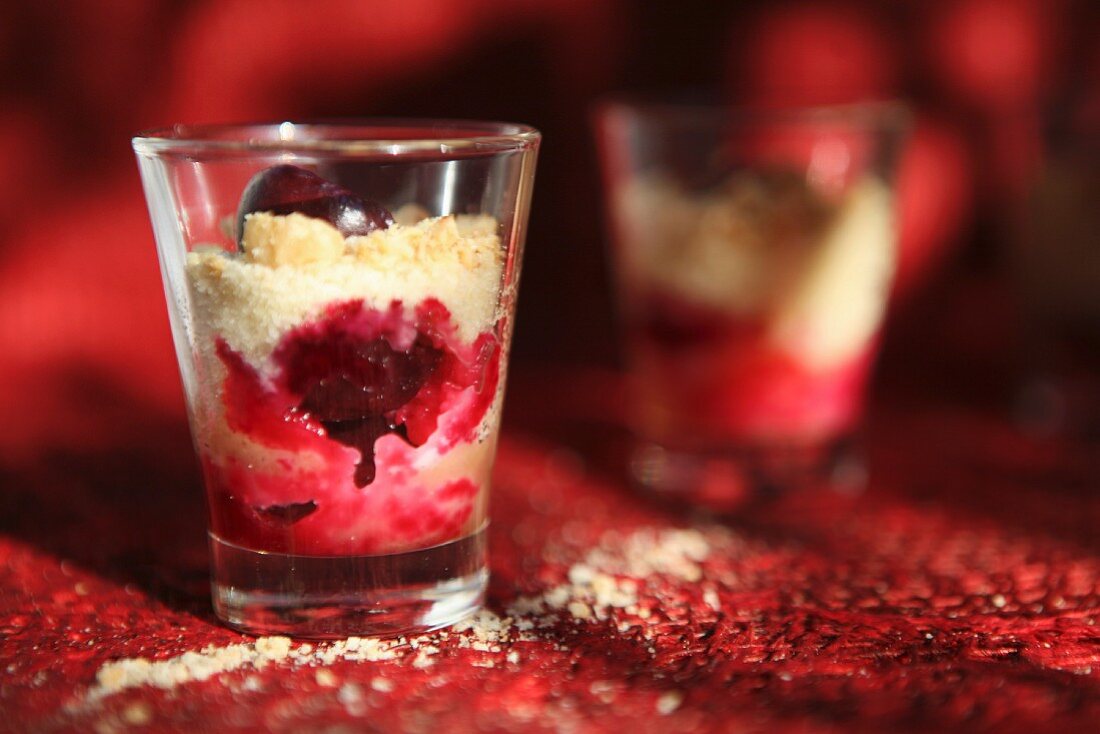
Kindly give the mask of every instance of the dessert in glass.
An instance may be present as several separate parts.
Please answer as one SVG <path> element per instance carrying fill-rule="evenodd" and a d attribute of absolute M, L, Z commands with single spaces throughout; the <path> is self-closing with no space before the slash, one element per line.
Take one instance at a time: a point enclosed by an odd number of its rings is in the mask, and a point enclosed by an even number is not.
<path fill-rule="evenodd" d="M 485 534 L 490 474 L 495 452 L 516 293 L 539 134 L 522 125 L 436 121 L 380 121 L 357 123 L 178 127 L 141 134 L 134 141 L 157 242 L 194 441 L 206 489 L 215 612 L 229 625 L 250 632 L 316 637 L 395 633 L 443 627 L 479 608 L 487 582 Z"/>
<path fill-rule="evenodd" d="M 749 111 L 703 106 L 613 102 L 599 108 L 596 123 L 613 245 L 612 256 L 631 383 L 630 423 L 639 441 L 632 462 L 634 477 L 645 487 L 675 494 L 726 511 L 774 492 L 829 481 L 846 461 L 857 431 L 886 304 L 895 256 L 891 172 L 906 122 L 904 108 L 891 104 L 800 110 Z"/>

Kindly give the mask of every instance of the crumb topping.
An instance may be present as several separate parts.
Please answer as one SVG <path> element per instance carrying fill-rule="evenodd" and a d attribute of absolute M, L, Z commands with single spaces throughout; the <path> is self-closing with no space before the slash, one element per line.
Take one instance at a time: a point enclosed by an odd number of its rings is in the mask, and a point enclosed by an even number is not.
<path fill-rule="evenodd" d="M 246 214 L 241 246 L 249 262 L 270 267 L 289 266 L 300 266 L 335 263 L 345 253 L 345 240 L 337 229 L 325 221 L 297 213 L 282 216 L 265 213 Z"/>
<path fill-rule="evenodd" d="M 480 215 L 426 218 L 409 225 L 396 224 L 365 236 L 343 237 L 327 222 L 297 214 L 283 216 L 259 213 L 246 217 L 243 255 L 214 248 L 197 248 L 187 255 L 186 272 L 191 295 L 191 324 L 201 351 L 209 351 L 216 335 L 263 373 L 270 374 L 268 361 L 282 334 L 319 315 L 331 304 L 360 298 L 366 306 L 382 310 L 399 300 L 409 313 L 427 298 L 437 299 L 449 310 L 461 340 L 470 344 L 479 334 L 492 329 L 498 318 L 504 254 L 495 218 Z M 213 366 L 215 358 L 212 353 L 199 356 Z"/>
<path fill-rule="evenodd" d="M 472 220 L 466 219 L 461 227 L 454 215 L 436 218 L 426 218 L 410 226 L 397 225 L 385 230 L 377 230 L 365 236 L 350 237 L 347 241 L 348 248 L 358 262 L 373 268 L 406 270 L 423 263 L 434 263 L 438 267 L 449 265 L 474 270 L 498 266 L 502 255 L 494 219 L 477 217 Z"/>

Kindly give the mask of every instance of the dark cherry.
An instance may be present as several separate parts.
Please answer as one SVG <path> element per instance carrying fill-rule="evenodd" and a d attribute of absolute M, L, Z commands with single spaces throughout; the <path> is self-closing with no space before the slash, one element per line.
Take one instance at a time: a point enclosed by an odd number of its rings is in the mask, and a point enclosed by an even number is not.
<path fill-rule="evenodd" d="M 278 165 L 259 172 L 248 182 L 242 194 L 237 215 L 237 233 L 239 242 L 243 234 L 245 215 L 256 212 L 269 212 L 279 215 L 298 213 L 328 221 L 345 236 L 364 235 L 376 230 L 388 228 L 394 221 L 390 212 L 380 204 L 365 200 L 354 193 L 307 170 L 291 165 Z"/>
<path fill-rule="evenodd" d="M 360 451 L 362 458 L 356 469 L 355 482 L 360 488 L 369 484 L 375 479 L 374 442 L 381 437 L 392 432 L 409 441 L 403 425 L 395 415 L 396 411 L 414 398 L 438 366 L 443 353 L 421 334 L 406 351 L 395 350 L 383 336 L 365 342 L 343 330 L 302 339 L 280 356 L 286 365 L 288 385 L 303 397 L 297 407 L 322 424 L 330 438 Z"/>
<path fill-rule="evenodd" d="M 293 503 L 256 508 L 258 513 L 280 524 L 291 525 L 316 511 L 318 504 L 311 500 L 305 502 Z"/>
<path fill-rule="evenodd" d="M 363 342 L 345 333 L 333 337 L 330 344 L 311 343 L 295 355 L 297 359 L 288 370 L 289 386 L 304 395 L 300 407 L 321 420 L 342 421 L 395 411 L 414 397 L 427 378 L 435 369 L 442 354 L 421 334 L 407 351 L 396 351 L 383 336 Z"/>

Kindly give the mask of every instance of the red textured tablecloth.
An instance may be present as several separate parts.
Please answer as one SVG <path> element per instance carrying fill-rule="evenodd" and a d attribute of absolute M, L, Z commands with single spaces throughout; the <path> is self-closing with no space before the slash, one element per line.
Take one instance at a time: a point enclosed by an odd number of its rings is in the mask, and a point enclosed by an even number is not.
<path fill-rule="evenodd" d="M 674 528 L 695 530 L 708 547 L 698 575 L 661 571 L 638 580 L 638 605 L 606 610 L 606 620 L 562 613 L 559 620 L 492 651 L 461 645 L 459 635 L 440 642 L 427 665 L 411 653 L 375 663 L 340 660 L 323 668 L 282 661 L 163 689 L 138 686 L 92 701 L 86 695 L 102 665 L 120 658 L 171 659 L 189 651 L 248 640 L 216 624 L 208 605 L 202 511 L 185 431 L 178 421 L 146 416 L 130 427 L 126 444 L 63 450 L 4 466 L 0 515 L 0 730 L 25 731 L 607 731 L 851 732 L 890 731 L 1100 732 L 1100 462 L 1094 445 L 1025 439 L 995 412 L 948 403 L 898 399 L 876 408 L 868 432 L 871 487 L 856 499 L 826 494 L 790 497 L 725 525 L 632 495 L 616 472 L 622 437 L 587 413 L 574 414 L 554 395 L 526 405 L 539 421 L 514 421 L 500 448 L 493 502 L 490 608 L 501 614 L 520 595 L 538 595 L 567 582 L 568 571 L 598 548 L 609 557 Z M 586 389 L 580 380 L 569 385 L 574 395 Z"/>

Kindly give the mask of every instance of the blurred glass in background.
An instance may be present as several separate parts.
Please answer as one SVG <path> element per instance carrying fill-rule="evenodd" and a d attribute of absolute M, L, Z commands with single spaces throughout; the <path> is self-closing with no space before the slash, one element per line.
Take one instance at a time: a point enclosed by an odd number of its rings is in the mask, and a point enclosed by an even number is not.
<path fill-rule="evenodd" d="M 901 104 L 875 104 L 765 109 L 716 104 L 613 101 L 603 105 L 595 120 L 611 226 L 613 263 L 631 388 L 628 401 L 629 423 L 639 441 L 633 457 L 634 478 L 645 487 L 729 510 L 782 491 L 801 489 L 850 476 L 850 445 L 860 428 L 868 379 L 876 355 L 896 258 L 893 172 L 909 119 Z"/>

